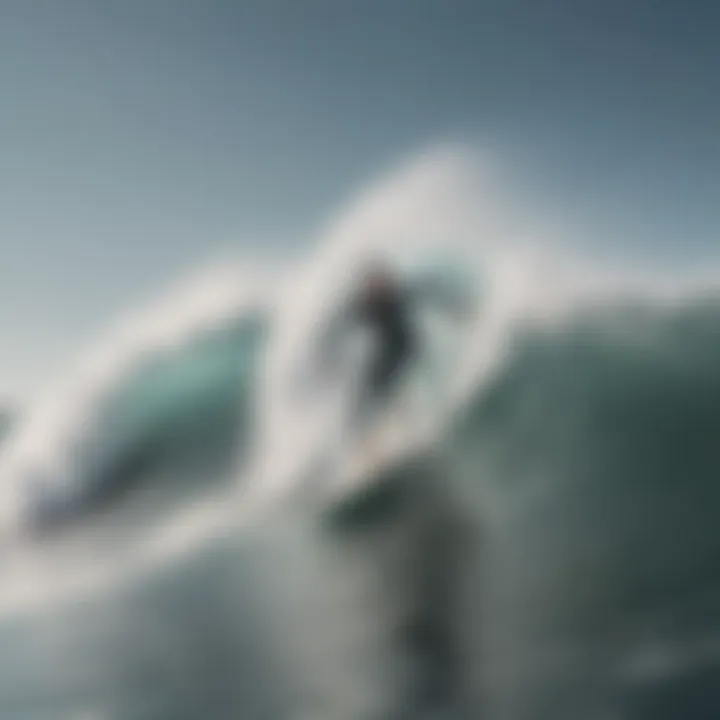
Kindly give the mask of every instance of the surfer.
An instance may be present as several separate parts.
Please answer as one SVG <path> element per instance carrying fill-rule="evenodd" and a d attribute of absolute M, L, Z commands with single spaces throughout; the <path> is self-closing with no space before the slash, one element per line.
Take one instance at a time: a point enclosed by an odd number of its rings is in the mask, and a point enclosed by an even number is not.
<path fill-rule="evenodd" d="M 376 259 L 367 265 L 361 277 L 359 288 L 346 308 L 332 324 L 333 331 L 326 334 L 324 345 L 337 345 L 337 330 L 347 330 L 358 326 L 367 328 L 371 333 L 374 344 L 372 356 L 364 369 L 360 385 L 356 419 L 362 422 L 375 410 L 390 400 L 411 366 L 423 352 L 413 313 L 428 298 L 454 315 L 464 315 L 468 309 L 467 297 L 461 297 L 435 278 L 412 282 L 406 281 L 393 271 L 388 264 Z"/>
<path fill-rule="evenodd" d="M 357 297 L 354 301 L 351 312 L 354 320 L 371 331 L 375 342 L 374 353 L 366 368 L 364 380 L 361 384 L 361 395 L 370 404 L 374 405 L 388 399 L 401 376 L 418 354 L 418 336 L 410 315 L 411 299 L 406 289 L 388 268 L 380 263 L 373 263 L 366 271 Z"/>

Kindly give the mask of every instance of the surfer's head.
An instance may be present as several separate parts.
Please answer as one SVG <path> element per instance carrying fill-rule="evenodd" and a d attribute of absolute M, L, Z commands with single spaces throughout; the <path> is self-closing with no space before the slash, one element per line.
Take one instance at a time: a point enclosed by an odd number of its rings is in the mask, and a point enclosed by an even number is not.
<path fill-rule="evenodd" d="M 394 291 L 397 286 L 397 280 L 395 274 L 389 265 L 381 260 L 376 259 L 366 264 L 361 281 L 361 286 L 363 294 L 370 297 L 377 297 Z"/>

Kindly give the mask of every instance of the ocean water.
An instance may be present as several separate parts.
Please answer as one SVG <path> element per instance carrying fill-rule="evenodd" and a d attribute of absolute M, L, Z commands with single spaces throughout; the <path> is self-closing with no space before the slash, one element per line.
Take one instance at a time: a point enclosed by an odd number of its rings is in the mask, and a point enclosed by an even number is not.
<path fill-rule="evenodd" d="M 305 719 L 486 718 L 490 720 L 714 720 L 720 716 L 720 329 L 720 293 L 707 286 L 649 288 L 638 283 L 570 283 L 548 303 L 540 302 L 531 279 L 487 258 L 478 265 L 485 285 L 477 318 L 445 356 L 464 361 L 452 367 L 454 385 L 443 390 L 440 445 L 378 468 L 366 491 L 329 512 L 307 459 L 307 443 L 322 443 L 325 432 L 303 434 L 311 423 L 306 404 L 296 416 L 281 412 L 289 377 L 301 366 L 314 316 L 335 299 L 333 287 L 345 280 L 334 245 L 302 268 L 258 279 L 243 261 L 137 313 L 101 341 L 68 377 L 15 416 L 1 446 L 0 718 L 13 720 Z"/>
<path fill-rule="evenodd" d="M 108 470 L 92 470 L 107 486 L 88 484 L 53 531 L 31 534 L 3 558 L 10 586 L 32 565 L 35 590 L 5 609 L 0 627 L 0 707 L 7 718 L 402 717 L 403 712 L 418 713 L 429 688 L 450 688 L 476 718 L 716 718 L 720 710 L 720 534 L 716 531 L 720 497 L 717 439 L 720 429 L 720 306 L 707 298 L 660 310 L 648 304 L 579 311 L 559 326 L 517 332 L 501 365 L 448 429 L 451 447 L 442 458 L 424 457 L 392 472 L 405 478 L 355 513 L 325 523 L 309 513 L 288 513 L 250 531 L 232 526 L 226 510 L 234 507 L 238 438 L 249 432 L 252 404 L 237 376 L 253 367 L 248 357 L 261 354 L 262 339 L 232 327 L 178 351 L 171 364 L 178 370 L 199 363 L 180 407 L 201 414 L 202 422 L 176 422 L 177 407 L 154 402 L 156 416 L 147 421 L 141 406 L 178 394 L 136 377 L 125 389 L 123 413 L 143 429 L 107 454 Z M 145 567 L 136 567 L 158 542 L 152 530 L 175 522 L 189 536 Z M 75 585 L 66 578 L 112 562 L 111 578 Z M 204 505 L 215 508 L 194 535 L 190 519 L 201 515 Z"/>

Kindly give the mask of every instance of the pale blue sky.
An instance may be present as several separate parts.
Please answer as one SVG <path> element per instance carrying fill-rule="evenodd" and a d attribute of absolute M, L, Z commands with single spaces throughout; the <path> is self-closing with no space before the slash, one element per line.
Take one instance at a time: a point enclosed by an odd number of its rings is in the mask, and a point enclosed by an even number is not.
<path fill-rule="evenodd" d="M 584 225 L 612 251 L 659 262 L 701 263 L 720 255 L 720 47 L 716 39 L 720 9 L 710 2 L 655 0 L 234 0 L 2 0 L 0 12 L 0 395 L 21 395 L 137 296 L 149 294 L 233 239 L 281 244 L 297 242 L 381 168 L 435 140 L 458 139 L 494 149 L 523 189 Z"/>

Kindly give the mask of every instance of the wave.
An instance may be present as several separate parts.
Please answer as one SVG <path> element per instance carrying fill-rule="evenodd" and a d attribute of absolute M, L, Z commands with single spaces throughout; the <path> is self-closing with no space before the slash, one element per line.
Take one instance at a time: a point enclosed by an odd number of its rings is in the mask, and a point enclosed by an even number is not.
<path fill-rule="evenodd" d="M 159 615 L 185 601 L 188 605 L 168 637 L 185 637 L 178 628 L 188 623 L 187 641 L 180 649 L 162 635 L 161 667 L 181 655 L 222 654 L 234 670 L 248 659 L 240 650 L 239 627 L 263 627 L 246 653 L 273 656 L 251 700 L 261 704 L 274 692 L 284 698 L 273 717 L 420 716 L 421 709 L 440 697 L 461 699 L 473 718 L 653 716 L 661 684 L 682 686 L 694 669 L 710 675 L 720 664 L 716 634 L 720 556 L 715 525 L 720 503 L 716 443 L 720 429 L 720 299 L 713 283 L 643 280 L 590 270 L 543 255 L 517 240 L 517 226 L 486 216 L 464 162 L 451 152 L 428 158 L 384 182 L 324 231 L 319 250 L 309 261 L 259 276 L 241 263 L 172 294 L 157 309 L 143 310 L 78 365 L 76 376 L 26 411 L 1 448 L 0 473 L 8 500 L 2 506 L 11 527 L 34 520 L 63 520 L 71 530 L 3 557 L 6 582 L 2 612 L 43 606 L 59 627 L 82 628 L 76 603 L 131 629 L 138 613 L 154 628 Z M 380 491 L 348 506 L 346 514 L 321 518 L 300 502 L 278 516 L 257 515 L 250 531 L 240 525 L 240 508 L 251 490 L 308 490 L 300 432 L 307 418 L 287 406 L 287 380 L 305 363 L 316 319 L 342 296 L 354 266 L 376 251 L 390 254 L 401 265 L 408 259 L 427 258 L 454 237 L 451 250 L 483 281 L 482 312 L 463 337 L 462 361 L 447 392 L 443 450 L 438 456 L 416 455 L 411 464 L 382 468 Z M 148 693 L 139 680 L 125 680 L 113 695 L 119 664 L 146 670 L 149 662 L 141 643 L 109 642 L 101 629 L 88 629 L 83 647 L 74 638 L 60 644 L 69 664 L 84 662 L 107 668 L 96 682 L 107 691 L 107 716 L 157 716 L 181 707 L 216 708 L 217 667 L 176 668 L 155 714 L 134 706 Z M 224 630 L 205 637 L 197 626 L 218 611 L 213 604 L 221 594 Z M 77 712 L 78 678 L 64 677 L 68 716 Z M 221 682 L 235 706 L 254 710 Z M 259 609 L 244 608 L 249 596 L 260 593 Z M 706 709 L 718 696 L 703 685 Z"/>
<path fill-rule="evenodd" d="M 455 655 L 465 659 L 455 672 L 463 677 L 472 666 L 473 702 L 494 717 L 541 717 L 541 708 L 570 707 L 583 717 L 587 708 L 619 703 L 643 705 L 664 681 L 678 682 L 687 670 L 684 655 L 711 668 L 715 656 L 696 648 L 712 625 L 720 578 L 714 573 L 720 551 L 714 526 L 718 508 L 716 436 L 720 426 L 718 300 L 686 299 L 680 306 L 657 308 L 651 302 L 579 307 L 561 323 L 517 327 L 507 342 L 503 358 L 453 420 L 449 456 L 441 465 L 411 465 L 356 515 L 323 527 L 318 537 L 308 516 L 263 529 L 269 542 L 262 575 L 275 621 L 265 640 L 280 645 L 289 688 L 301 683 L 290 705 L 316 707 L 318 693 L 348 712 L 354 702 L 366 709 L 372 697 L 386 709 L 401 685 L 398 668 L 425 652 L 424 687 L 441 687 Z M 233 494 L 221 488 L 214 503 L 176 502 L 178 475 L 173 471 L 161 500 L 185 509 L 160 523 L 157 503 L 151 512 L 157 531 L 146 529 L 130 557 L 167 564 L 169 547 L 175 548 L 174 563 L 203 554 L 208 539 L 233 530 Z M 655 676 L 636 669 L 659 643 L 675 659 Z M 195 432 L 221 435 L 228 426 L 219 414 L 205 417 L 206 426 L 176 435 L 180 446 Z M 316 648 L 312 664 L 306 654 L 323 626 L 332 630 L 333 641 Z M 590 677 L 595 686 L 592 697 L 576 692 Z M 428 591 L 433 586 L 445 588 L 450 597 Z M 190 475 L 195 483 L 205 476 L 200 469 Z M 49 563 L 66 570 L 56 554 Z M 171 424 L 159 426 L 171 434 L 177 429 Z M 109 571 L 120 577 L 122 562 Z"/>
<path fill-rule="evenodd" d="M 5 495 L 2 505 L 6 527 L 20 527 L 94 507 L 160 457 L 169 457 L 191 438 L 200 439 L 203 427 L 213 427 L 212 436 L 221 418 L 240 411 L 248 402 L 250 375 L 270 309 L 272 278 L 269 273 L 227 267 L 208 271 L 154 305 L 130 316 L 80 359 L 74 373 L 45 394 L 23 414 L 0 451 L 0 471 Z M 224 425 L 235 427 L 228 416 Z"/>

